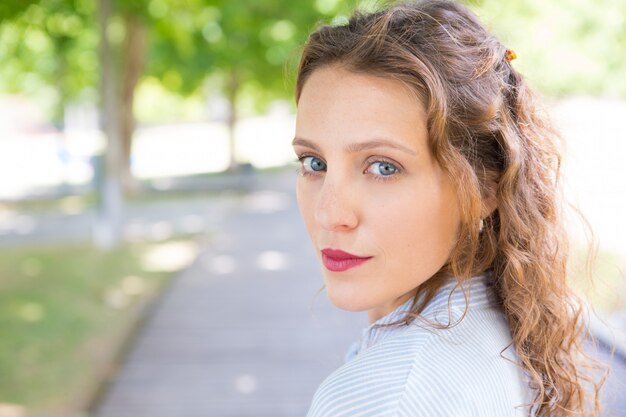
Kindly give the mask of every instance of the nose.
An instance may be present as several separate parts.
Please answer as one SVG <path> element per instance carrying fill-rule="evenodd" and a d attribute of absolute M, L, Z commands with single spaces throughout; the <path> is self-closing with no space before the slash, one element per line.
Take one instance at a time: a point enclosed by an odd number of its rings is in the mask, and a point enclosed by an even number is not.
<path fill-rule="evenodd" d="M 339 184 L 335 182 L 328 182 L 328 175 L 326 180 L 322 186 L 319 195 L 315 212 L 315 220 L 322 228 L 328 231 L 345 231 L 353 229 L 358 225 L 359 220 L 356 196 L 348 184 Z"/>

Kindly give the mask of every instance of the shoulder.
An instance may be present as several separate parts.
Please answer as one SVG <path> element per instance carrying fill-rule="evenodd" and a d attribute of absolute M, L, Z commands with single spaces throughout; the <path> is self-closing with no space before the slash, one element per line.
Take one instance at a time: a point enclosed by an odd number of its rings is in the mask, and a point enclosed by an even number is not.
<path fill-rule="evenodd" d="M 431 416 L 435 415 L 458 416 L 521 416 L 515 412 L 515 406 L 521 405 L 528 400 L 525 382 L 520 368 L 516 366 L 516 357 L 512 349 L 504 350 L 510 342 L 510 333 L 501 313 L 495 310 L 485 309 L 467 314 L 459 324 L 448 330 L 436 330 L 414 325 L 408 327 L 394 336 L 360 353 L 329 376 L 319 387 L 314 397 L 308 417 L 335 417 L 359 415 L 368 416 Z M 454 310 L 453 317 L 461 313 Z"/>
<path fill-rule="evenodd" d="M 459 324 L 448 330 L 438 331 L 414 356 L 410 372 L 407 377 L 403 396 L 398 400 L 397 416 L 430 416 L 435 415 L 458 416 L 519 416 L 528 415 L 524 405 L 532 400 L 525 374 L 521 368 L 511 343 L 510 330 L 501 312 L 495 309 L 482 309 L 467 314 Z M 463 313 L 457 310 L 452 313 L 456 318 Z"/>
<path fill-rule="evenodd" d="M 398 334 L 361 352 L 326 378 L 315 394 L 307 417 L 335 417 L 361 415 L 392 416 L 403 393 L 417 353 L 428 341 L 433 336 L 426 332 L 419 334 L 409 332 L 405 330 Z"/>

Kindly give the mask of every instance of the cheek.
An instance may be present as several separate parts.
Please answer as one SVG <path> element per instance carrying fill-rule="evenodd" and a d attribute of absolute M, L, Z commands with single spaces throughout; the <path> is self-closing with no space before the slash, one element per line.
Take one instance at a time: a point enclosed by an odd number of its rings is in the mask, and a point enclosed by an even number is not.
<path fill-rule="evenodd" d="M 296 184 L 296 198 L 301 216 L 310 235 L 312 235 L 313 229 L 312 230 L 314 211 L 314 196 L 313 191 L 310 186 L 310 184 L 306 184 L 302 178 L 299 176 Z"/>
<path fill-rule="evenodd" d="M 404 268 L 410 264 L 413 268 L 417 264 L 428 269 L 434 269 L 433 274 L 445 262 L 455 241 L 459 219 L 456 208 L 456 201 L 446 189 L 430 187 L 414 187 L 422 192 L 405 192 L 383 204 L 378 208 L 389 214 L 381 217 L 377 225 L 377 235 L 382 238 L 379 242 L 395 266 Z"/>

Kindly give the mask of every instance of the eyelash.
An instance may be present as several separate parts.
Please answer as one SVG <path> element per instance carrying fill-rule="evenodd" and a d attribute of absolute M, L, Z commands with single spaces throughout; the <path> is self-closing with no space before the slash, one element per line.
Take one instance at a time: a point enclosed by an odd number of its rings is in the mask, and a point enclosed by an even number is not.
<path fill-rule="evenodd" d="M 397 174 L 402 173 L 402 170 L 397 163 L 391 160 L 385 158 L 377 157 L 378 158 L 368 161 L 368 167 L 375 163 L 385 163 L 393 165 L 396 169 L 396 172 L 392 175 L 387 176 L 377 175 L 372 174 L 374 181 L 386 182 L 396 180 Z M 298 173 L 304 176 L 318 176 L 315 173 L 303 170 L 302 165 L 305 158 L 310 157 L 319 159 L 323 161 L 323 159 L 315 155 L 311 154 L 302 154 L 293 162 L 302 164 L 296 169 Z"/>

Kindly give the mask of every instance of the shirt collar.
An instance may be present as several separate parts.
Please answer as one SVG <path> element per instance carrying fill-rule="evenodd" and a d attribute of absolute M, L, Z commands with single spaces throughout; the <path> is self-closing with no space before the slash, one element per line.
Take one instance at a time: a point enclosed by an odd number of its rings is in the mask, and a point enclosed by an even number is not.
<path fill-rule="evenodd" d="M 362 330 L 361 340 L 353 345 L 352 350 L 355 354 L 379 343 L 390 335 L 407 326 L 399 325 L 379 327 L 380 325 L 387 324 L 400 320 L 410 310 L 413 303 L 412 297 L 391 312 Z M 427 316 L 442 308 L 447 311 L 449 299 L 451 308 L 465 308 L 465 299 L 461 287 L 454 288 L 457 284 L 455 277 L 446 277 L 443 285 L 437 290 L 434 296 L 424 308 L 420 315 Z M 463 284 L 467 294 L 469 303 L 472 309 L 478 308 L 482 306 L 493 306 L 497 304 L 497 299 L 491 287 L 492 285 L 491 273 L 487 272 L 471 278 Z"/>

